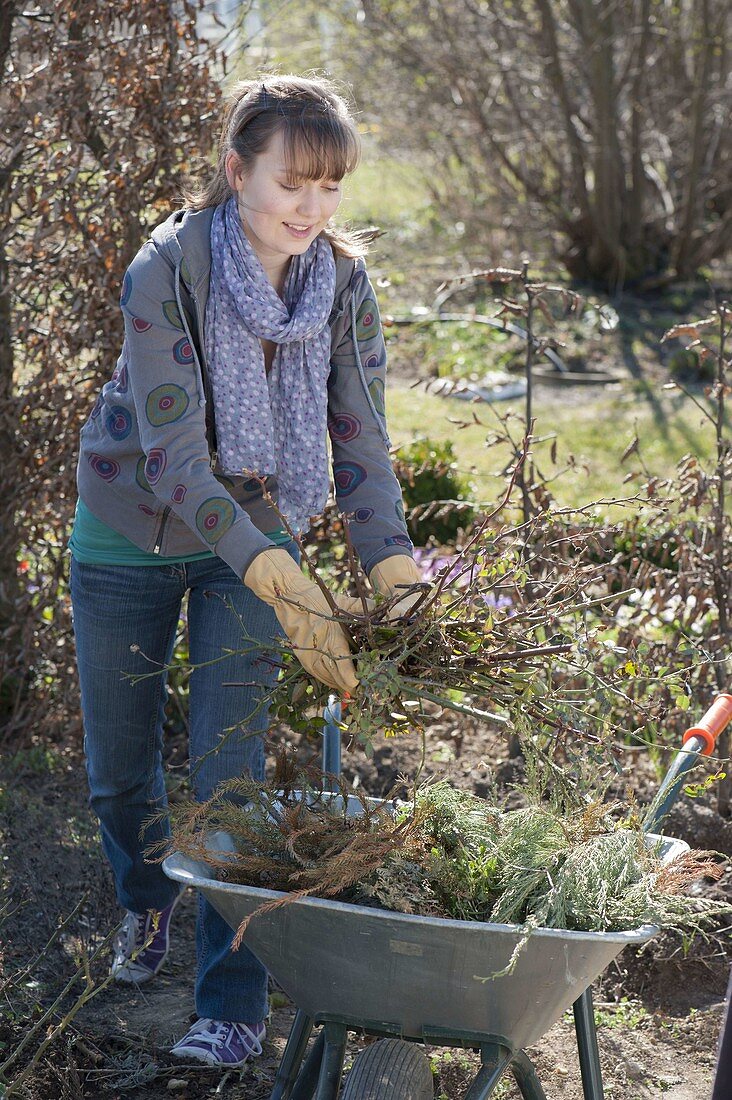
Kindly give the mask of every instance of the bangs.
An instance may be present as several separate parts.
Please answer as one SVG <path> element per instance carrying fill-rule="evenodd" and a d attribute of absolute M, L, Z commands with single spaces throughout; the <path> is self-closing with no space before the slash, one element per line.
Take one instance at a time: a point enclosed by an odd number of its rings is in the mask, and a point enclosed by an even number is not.
<path fill-rule="evenodd" d="M 357 135 L 347 121 L 333 116 L 301 111 L 296 115 L 286 114 L 283 121 L 284 154 L 287 173 L 291 180 L 315 180 L 324 179 L 339 181 L 356 168 L 360 155 L 360 143 Z"/>

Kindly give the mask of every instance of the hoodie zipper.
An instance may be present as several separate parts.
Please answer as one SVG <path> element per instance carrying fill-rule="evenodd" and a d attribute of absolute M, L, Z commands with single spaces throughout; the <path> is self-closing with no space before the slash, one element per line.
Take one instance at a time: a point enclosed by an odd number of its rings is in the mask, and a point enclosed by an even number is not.
<path fill-rule="evenodd" d="M 198 349 L 190 333 L 188 333 L 202 380 L 206 410 L 210 418 L 211 428 L 209 432 L 207 424 L 207 441 L 209 448 L 211 470 L 215 467 L 217 459 L 217 437 L 214 412 L 213 394 L 205 358 L 205 351 L 203 347 L 203 318 L 199 300 L 192 287 L 189 291 L 194 307 L 199 340 Z"/>
<path fill-rule="evenodd" d="M 152 552 L 155 554 L 160 554 L 163 539 L 171 509 L 167 505 L 163 511 L 161 522 L 159 527 L 155 544 Z"/>
<path fill-rule="evenodd" d="M 184 331 L 188 338 L 201 375 L 204 391 L 204 397 L 209 409 L 213 409 L 211 390 L 206 370 L 199 358 L 196 344 L 186 323 L 180 292 L 180 263 L 177 263 L 175 271 L 175 288 L 176 300 Z M 152 553 L 160 555 L 165 532 L 171 511 L 170 507 L 166 506 L 163 511 Z M 200 338 L 201 330 L 201 310 L 196 296 L 191 287 L 189 292 L 193 301 L 197 324 Z M 213 448 L 210 452 L 210 462 L 212 471 L 217 463 L 217 452 Z"/>
<path fill-rule="evenodd" d="M 206 435 L 212 471 L 216 463 L 217 442 L 212 389 L 205 361 L 205 351 L 203 347 L 203 324 L 204 320 L 198 298 L 192 285 L 185 285 L 192 302 L 199 343 L 195 341 L 186 321 L 186 313 L 183 307 L 181 295 L 181 284 L 182 280 L 181 269 L 183 255 L 179 245 L 180 257 L 175 267 L 174 279 L 176 300 L 184 331 L 189 340 L 202 382 L 206 416 L 210 418 L 210 426 L 206 422 Z"/>

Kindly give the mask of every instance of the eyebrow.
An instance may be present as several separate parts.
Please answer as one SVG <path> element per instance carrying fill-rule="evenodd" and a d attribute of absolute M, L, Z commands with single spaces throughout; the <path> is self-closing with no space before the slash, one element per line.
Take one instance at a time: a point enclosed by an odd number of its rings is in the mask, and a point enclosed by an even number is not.
<path fill-rule="evenodd" d="M 274 172 L 284 175 L 290 180 L 295 181 L 302 179 L 309 178 L 295 173 L 289 172 L 287 167 L 275 167 Z M 336 182 L 340 183 L 342 181 L 334 177 L 321 177 L 330 181 L 328 182 Z"/>

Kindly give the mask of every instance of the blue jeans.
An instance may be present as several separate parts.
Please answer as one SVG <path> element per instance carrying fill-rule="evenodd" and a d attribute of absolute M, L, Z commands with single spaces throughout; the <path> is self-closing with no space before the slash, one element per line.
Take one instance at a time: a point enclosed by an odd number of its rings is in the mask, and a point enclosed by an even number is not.
<path fill-rule="evenodd" d="M 119 904 L 137 913 L 168 906 L 179 890 L 158 864 L 145 863 L 144 851 L 150 844 L 170 834 L 167 819 L 139 835 L 147 816 L 167 806 L 162 759 L 166 666 L 171 660 L 183 594 L 189 590 L 188 617 L 189 649 L 192 666 L 189 697 L 190 759 L 195 798 L 206 800 L 217 785 L 248 770 L 256 779 L 264 776 L 263 737 L 250 734 L 267 728 L 266 706 L 244 724 L 276 677 L 276 669 L 260 648 L 244 641 L 242 626 L 251 637 L 267 643 L 283 635 L 272 609 L 253 594 L 220 558 L 161 566 L 115 566 L 83 564 L 72 556 L 70 582 L 91 804 L 100 821 L 103 848 L 112 867 Z M 267 1015 L 266 971 L 246 947 L 231 952 L 232 930 L 205 899 L 200 896 L 196 935 L 198 963 L 195 991 L 196 1011 L 203 1017 L 254 1024 Z M 125 674 L 146 674 L 163 670 L 133 685 Z M 239 723 L 239 728 L 214 752 L 223 732 Z M 224 650 L 248 650 L 220 660 Z M 286 548 L 297 559 L 295 543 Z"/>

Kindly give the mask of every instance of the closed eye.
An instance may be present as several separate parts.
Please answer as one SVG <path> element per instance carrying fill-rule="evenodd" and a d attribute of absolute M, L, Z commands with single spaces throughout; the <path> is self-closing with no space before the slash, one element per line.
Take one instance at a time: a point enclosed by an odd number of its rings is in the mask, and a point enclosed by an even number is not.
<path fill-rule="evenodd" d="M 280 186 L 285 190 L 289 192 L 295 192 L 301 189 L 300 185 L 292 186 L 280 183 Z M 324 186 L 324 189 L 332 193 L 336 193 L 340 190 L 339 185 L 334 186 Z"/>

